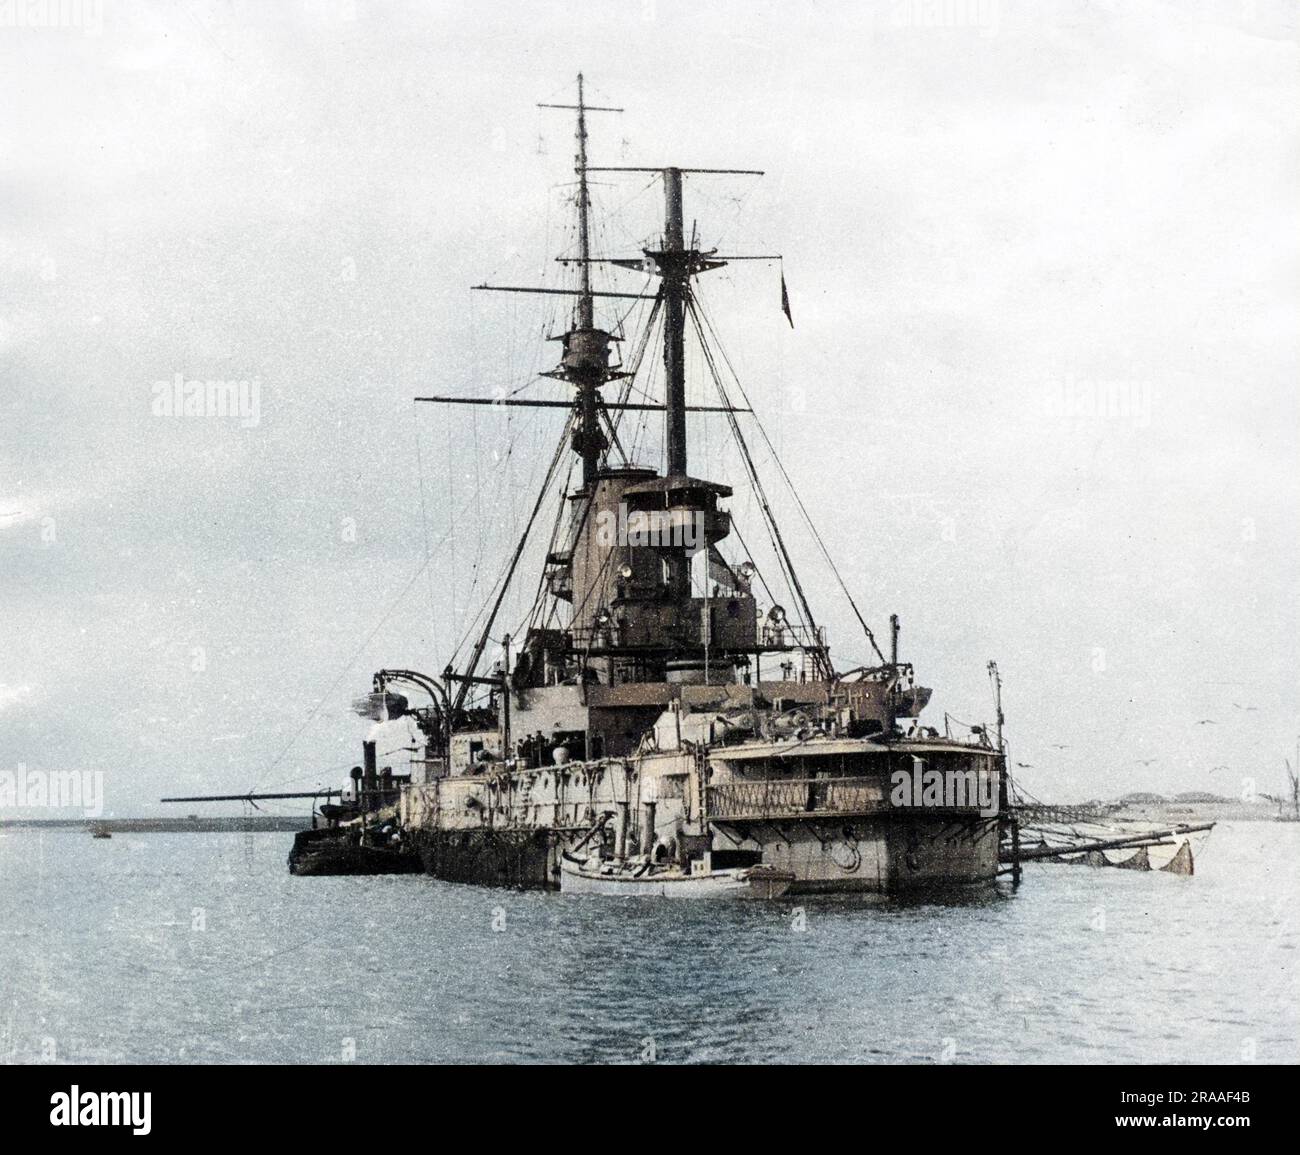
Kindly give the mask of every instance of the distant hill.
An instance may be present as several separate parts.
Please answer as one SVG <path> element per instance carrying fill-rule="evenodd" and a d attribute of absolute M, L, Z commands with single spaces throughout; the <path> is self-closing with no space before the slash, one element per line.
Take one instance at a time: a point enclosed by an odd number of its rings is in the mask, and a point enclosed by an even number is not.
<path fill-rule="evenodd" d="M 1270 821 L 1275 815 L 1276 807 L 1263 799 L 1248 802 L 1203 791 L 1185 791 L 1169 799 L 1155 793 L 1137 792 L 1128 794 L 1111 807 L 1117 808 L 1116 819 L 1138 819 L 1148 821 L 1189 822 L 1194 821 Z"/>

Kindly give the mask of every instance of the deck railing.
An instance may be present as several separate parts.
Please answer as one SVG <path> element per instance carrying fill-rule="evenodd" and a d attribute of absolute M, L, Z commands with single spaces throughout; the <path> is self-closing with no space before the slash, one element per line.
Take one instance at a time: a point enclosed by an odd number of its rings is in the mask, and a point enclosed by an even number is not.
<path fill-rule="evenodd" d="M 715 819 L 762 819 L 821 814 L 865 814 L 889 809 L 880 779 L 857 777 L 735 781 L 709 786 L 707 796 L 709 817 Z"/>

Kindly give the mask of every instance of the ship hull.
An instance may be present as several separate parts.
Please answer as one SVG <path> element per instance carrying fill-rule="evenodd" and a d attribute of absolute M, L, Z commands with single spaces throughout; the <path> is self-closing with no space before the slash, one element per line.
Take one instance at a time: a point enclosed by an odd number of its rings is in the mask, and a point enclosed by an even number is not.
<path fill-rule="evenodd" d="M 910 815 L 905 817 L 889 816 L 840 822 L 833 827 L 824 822 L 763 824 L 751 829 L 723 827 L 726 834 L 743 836 L 739 845 L 760 852 L 764 862 L 795 875 L 789 894 L 859 894 L 890 895 L 993 885 L 998 871 L 998 824 L 996 819 L 924 820 Z"/>
<path fill-rule="evenodd" d="M 780 830 L 725 828 L 725 834 L 760 853 L 765 864 L 790 878 L 779 891 L 791 895 L 840 894 L 901 895 L 993 885 L 998 871 L 998 820 L 921 821 L 910 818 L 880 818 L 835 830 L 830 838 L 824 826 L 785 823 Z M 564 871 L 564 849 L 575 837 L 571 830 L 545 829 L 517 830 L 484 829 L 467 831 L 423 830 L 415 838 L 419 861 L 427 874 L 445 881 L 485 886 L 578 892 L 573 872 Z M 594 886 L 582 893 L 667 893 L 674 883 L 660 882 L 658 890 L 627 889 L 616 890 Z"/>
<path fill-rule="evenodd" d="M 999 873 L 999 756 L 988 748 L 943 741 L 875 743 L 858 739 L 817 738 L 797 742 L 797 763 L 784 743 L 754 742 L 685 751 L 656 751 L 638 757 L 536 767 L 502 774 L 462 773 L 410 788 L 402 797 L 403 838 L 417 846 L 426 870 L 439 879 L 483 885 L 559 889 L 562 852 L 592 854 L 591 836 L 599 836 L 602 858 L 617 859 L 633 846 L 689 874 L 707 853 L 713 870 L 760 865 L 791 876 L 789 894 L 845 893 L 891 895 L 993 884 Z M 974 794 L 916 795 L 893 786 L 898 773 L 920 763 L 966 778 Z"/>
<path fill-rule="evenodd" d="M 559 889 L 558 867 L 561 839 L 559 832 L 548 829 L 511 830 L 482 829 L 478 830 L 426 830 L 418 832 L 415 843 L 423 868 L 429 875 L 444 881 L 521 889 Z"/>

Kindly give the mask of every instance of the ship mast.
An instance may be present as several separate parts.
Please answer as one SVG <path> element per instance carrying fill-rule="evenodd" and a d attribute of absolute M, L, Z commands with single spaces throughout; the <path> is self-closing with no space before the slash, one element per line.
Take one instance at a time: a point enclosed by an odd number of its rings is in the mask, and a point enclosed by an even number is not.
<path fill-rule="evenodd" d="M 598 407 L 599 387 L 605 382 L 608 359 L 608 337 L 594 329 L 594 312 L 590 272 L 589 196 L 586 148 L 587 139 L 583 76 L 580 72 L 577 77 L 578 91 L 575 171 L 578 178 L 578 194 L 580 294 L 577 305 L 577 325 L 573 333 L 585 335 L 595 350 L 599 347 L 598 362 L 574 368 L 573 379 L 579 394 L 579 424 L 574 433 L 575 445 L 583 459 L 583 486 L 593 485 L 598 470 L 600 458 L 608 444 L 599 426 Z"/>
<path fill-rule="evenodd" d="M 610 334 L 596 327 L 594 319 L 594 295 L 591 282 L 590 225 L 590 199 L 588 179 L 586 115 L 590 111 L 620 112 L 620 109 L 586 105 L 583 74 L 579 73 L 577 79 L 577 105 L 543 104 L 538 107 L 570 109 L 577 112 L 575 167 L 577 186 L 579 282 L 573 328 L 560 338 L 565 345 L 561 366 L 552 374 L 570 382 L 577 388 L 576 419 L 572 444 L 583 463 L 583 486 L 589 489 L 595 482 L 608 442 L 600 426 L 600 387 L 614 376 L 609 369 Z"/>
<path fill-rule="evenodd" d="M 665 229 L 663 250 L 659 262 L 665 311 L 664 358 L 666 382 L 666 475 L 684 477 L 687 473 L 686 417 L 685 412 L 685 359 L 684 355 L 685 311 L 690 273 L 689 254 L 684 250 L 683 224 L 682 171 L 677 168 L 666 168 L 662 176 L 665 193 Z"/>
<path fill-rule="evenodd" d="M 579 73 L 577 78 L 578 92 L 576 140 L 577 148 L 575 170 L 578 177 L 578 201 L 580 268 L 580 295 L 578 303 L 578 328 L 591 329 L 594 323 L 594 313 L 590 274 L 589 197 L 586 148 L 587 140 L 583 74 Z"/>
<path fill-rule="evenodd" d="M 687 476 L 687 411 L 708 409 L 687 405 L 685 395 L 685 337 L 687 313 L 691 306 L 691 278 L 703 272 L 725 266 L 731 258 L 718 257 L 715 250 L 703 252 L 685 242 L 683 200 L 683 174 L 762 176 L 762 170 L 707 168 L 683 168 L 672 166 L 592 166 L 587 171 L 656 174 L 662 179 L 665 199 L 665 221 L 661 247 L 656 251 L 646 251 L 642 259 L 613 259 L 608 263 L 635 271 L 644 270 L 646 257 L 651 260 L 660 279 L 659 298 L 664 308 L 663 352 L 665 371 L 665 475 L 670 476 Z M 732 412 L 731 406 L 723 405 L 723 412 Z M 772 259 L 763 257 L 738 259 Z"/>

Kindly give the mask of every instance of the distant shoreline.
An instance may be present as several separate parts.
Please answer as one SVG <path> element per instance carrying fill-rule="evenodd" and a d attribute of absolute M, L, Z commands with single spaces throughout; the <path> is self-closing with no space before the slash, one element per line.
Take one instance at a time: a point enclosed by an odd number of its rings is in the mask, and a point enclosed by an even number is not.
<path fill-rule="evenodd" d="M 0 830 L 74 831 L 145 834 L 154 833 L 291 833 L 311 828 L 311 817 L 255 815 L 251 816 L 216 816 L 173 818 L 89 818 L 47 819 L 27 818 L 0 819 Z M 1199 801 L 1168 799 L 1152 801 L 1119 801 L 1072 804 L 1097 806 L 1109 821 L 1156 821 L 1176 824 L 1200 821 L 1274 821 L 1279 810 L 1274 803 L 1246 803 L 1239 800 Z"/>
<path fill-rule="evenodd" d="M 1274 802 L 1245 802 L 1238 799 L 1222 798 L 1217 799 L 1177 797 L 1172 798 L 1138 794 L 1110 800 L 1091 800 L 1080 803 L 1046 803 L 1047 807 L 1055 805 L 1092 809 L 1107 820 L 1121 822 L 1126 820 L 1183 823 L 1202 821 L 1235 821 L 1270 822 L 1277 819 L 1280 807 Z"/>
<path fill-rule="evenodd" d="M 1270 822 L 1276 820 L 1279 810 L 1275 803 L 1249 803 L 1236 800 L 1227 800 L 1215 802 L 1168 800 L 1161 802 L 1137 803 L 1126 802 L 1111 816 L 1118 820 L 1128 817 L 1144 820 L 1187 822 L 1203 819 L 1213 821 L 1255 821 Z"/>
<path fill-rule="evenodd" d="M 105 831 L 109 833 L 222 833 L 295 832 L 310 828 L 310 817 L 268 816 L 250 816 L 166 818 L 0 819 L 0 830 L 16 829 L 46 831 Z"/>

